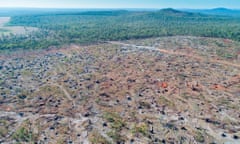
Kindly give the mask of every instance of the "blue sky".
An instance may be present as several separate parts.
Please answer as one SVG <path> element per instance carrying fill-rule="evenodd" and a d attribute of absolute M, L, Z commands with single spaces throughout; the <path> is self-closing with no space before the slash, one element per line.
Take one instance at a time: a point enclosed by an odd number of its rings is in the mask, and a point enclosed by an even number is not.
<path fill-rule="evenodd" d="M 29 7 L 50 8 L 170 8 L 168 7 L 175 8 L 209 8 L 224 7 L 229 8 L 240 9 L 240 0 L 0 0 L 0 7 Z"/>

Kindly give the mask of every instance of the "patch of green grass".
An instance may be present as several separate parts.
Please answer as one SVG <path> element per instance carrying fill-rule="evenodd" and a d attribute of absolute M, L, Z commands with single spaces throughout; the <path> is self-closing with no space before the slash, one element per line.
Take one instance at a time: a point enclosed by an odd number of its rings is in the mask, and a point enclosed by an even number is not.
<path fill-rule="evenodd" d="M 8 133 L 8 128 L 10 124 L 10 122 L 6 119 L 2 118 L 4 119 L 0 119 L 0 138 L 2 138 L 6 137 L 6 136 Z"/>
<path fill-rule="evenodd" d="M 6 127 L 4 127 L 0 126 L 0 138 L 4 138 L 8 133 L 8 131 Z"/>
<path fill-rule="evenodd" d="M 12 137 L 14 138 L 12 139 L 14 139 L 18 142 L 34 142 L 35 137 L 33 133 L 28 129 L 24 127 L 20 127 L 20 128 L 16 130 Z"/>
<path fill-rule="evenodd" d="M 99 104 L 101 100 L 102 99 L 98 98 L 94 101 L 98 104 Z"/>
<path fill-rule="evenodd" d="M 139 124 L 134 126 L 133 130 L 132 128 L 132 133 L 140 133 L 144 135 L 145 137 L 148 133 L 148 128 L 147 124 L 143 123 L 141 123 Z"/>
<path fill-rule="evenodd" d="M 32 74 L 31 70 L 23 70 L 21 73 L 21 75 L 27 77 L 32 75 Z"/>
<path fill-rule="evenodd" d="M 7 120 L 4 119 L 0 119 L 0 125 L 5 126 L 8 124 Z"/>
<path fill-rule="evenodd" d="M 111 131 L 107 133 L 108 136 L 112 138 L 114 142 L 119 143 L 124 143 L 124 138 L 123 137 L 119 132 L 115 131 Z"/>
<path fill-rule="evenodd" d="M 230 105 L 232 103 L 227 99 L 220 99 L 220 101 L 218 101 L 222 104 L 220 105 Z"/>
<path fill-rule="evenodd" d="M 90 132 L 89 141 L 93 144 L 111 144 L 107 139 L 103 137 L 100 133 L 95 130 L 91 133 Z"/>
<path fill-rule="evenodd" d="M 189 94 L 188 93 L 184 93 L 180 96 L 187 100 L 190 98 Z"/>
<path fill-rule="evenodd" d="M 227 47 L 222 43 L 218 42 L 214 43 L 219 47 Z"/>
<path fill-rule="evenodd" d="M 227 59 L 231 59 L 236 57 L 236 54 L 227 52 L 226 50 L 222 49 L 218 49 L 216 52 L 217 56 Z"/>
<path fill-rule="evenodd" d="M 111 127 L 115 130 L 120 130 L 126 125 L 125 121 L 116 113 L 109 112 L 105 113 L 103 117 L 105 117 L 103 118 L 107 120 L 107 121 L 111 123 Z"/>
<path fill-rule="evenodd" d="M 158 100 L 158 103 L 161 105 L 165 105 L 172 108 L 175 107 L 175 103 L 174 102 L 169 100 L 163 96 L 160 96 Z"/>
<path fill-rule="evenodd" d="M 203 134 L 201 132 L 197 131 L 194 136 L 194 138 L 197 142 L 204 143 L 205 141 Z"/>

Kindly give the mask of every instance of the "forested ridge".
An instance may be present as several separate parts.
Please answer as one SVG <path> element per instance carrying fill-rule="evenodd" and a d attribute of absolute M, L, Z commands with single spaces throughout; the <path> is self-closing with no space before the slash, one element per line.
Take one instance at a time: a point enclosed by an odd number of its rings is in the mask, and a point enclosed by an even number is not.
<path fill-rule="evenodd" d="M 60 46 L 64 44 L 69 44 L 73 43 L 80 44 L 87 44 L 106 41 L 134 39 L 154 37 L 164 36 L 185 35 L 211 37 L 216 37 L 234 39 L 232 40 L 240 41 L 240 17 L 205 15 L 197 13 L 184 12 L 172 9 L 163 9 L 158 11 L 136 11 L 116 10 L 76 12 L 72 11 L 64 12 L 36 14 L 30 15 L 32 14 L 13 16 L 12 15 L 11 20 L 8 24 L 10 26 L 25 26 L 36 27 L 40 30 L 27 35 L 21 35 L 2 36 L 0 39 L 0 49 L 5 50 L 7 49 L 12 50 L 17 48 L 30 49 L 40 49 L 47 48 L 51 46 Z"/>

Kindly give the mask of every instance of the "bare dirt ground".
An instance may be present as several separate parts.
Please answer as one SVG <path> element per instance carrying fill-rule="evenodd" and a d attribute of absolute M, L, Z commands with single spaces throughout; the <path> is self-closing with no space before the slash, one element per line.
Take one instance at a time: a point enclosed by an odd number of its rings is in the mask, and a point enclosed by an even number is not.
<path fill-rule="evenodd" d="M 136 40 L 117 42 L 108 42 L 103 44 L 88 46 L 71 45 L 67 48 L 48 50 L 29 54 L 25 53 L 9 56 L 0 55 L 0 143 L 29 143 L 33 142 L 46 143 L 89 143 L 96 144 L 105 143 L 148 144 L 171 143 L 197 143 L 238 144 L 240 135 L 240 60 L 238 54 L 240 47 L 239 43 L 230 40 L 209 38 L 176 36 L 151 39 Z"/>
<path fill-rule="evenodd" d="M 38 29 L 33 27 L 29 27 L 17 26 L 5 26 L 5 24 L 9 22 L 11 18 L 9 17 L 0 17 L 0 36 L 1 34 L 6 35 L 8 35 L 12 33 L 13 34 L 25 34 L 35 31 L 39 30 Z"/>

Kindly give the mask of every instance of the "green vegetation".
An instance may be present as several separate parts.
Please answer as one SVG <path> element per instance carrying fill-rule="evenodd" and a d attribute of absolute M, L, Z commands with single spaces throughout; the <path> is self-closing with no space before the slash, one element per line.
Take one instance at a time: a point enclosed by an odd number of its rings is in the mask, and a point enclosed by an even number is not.
<path fill-rule="evenodd" d="M 1 139 L 7 136 L 9 131 L 8 129 L 10 124 L 11 124 L 7 119 L 3 118 L 4 119 L 0 119 L 0 139 Z"/>
<path fill-rule="evenodd" d="M 119 130 L 118 131 L 122 129 L 126 124 L 122 118 L 117 114 L 116 113 L 106 112 L 104 115 L 104 119 L 105 119 L 109 122 L 111 123 L 111 127 L 115 130 Z"/>
<path fill-rule="evenodd" d="M 124 138 L 119 132 L 115 131 L 111 131 L 107 133 L 108 136 L 113 139 L 114 142 L 119 143 L 124 143 L 125 139 L 124 141 Z"/>
<path fill-rule="evenodd" d="M 194 138 L 197 142 L 204 143 L 205 141 L 203 134 L 201 132 L 197 131 L 195 134 Z"/>
<path fill-rule="evenodd" d="M 220 57 L 228 59 L 232 59 L 232 58 L 236 57 L 236 53 L 234 54 L 229 53 L 227 52 L 223 49 L 220 49 L 216 51 L 217 55 Z"/>
<path fill-rule="evenodd" d="M 157 102 L 159 103 L 157 104 L 164 105 L 165 105 L 169 107 L 175 107 L 175 103 L 174 102 L 169 100 L 163 96 L 160 96 Z"/>
<path fill-rule="evenodd" d="M 3 127 L 0 127 L 0 138 L 4 138 L 7 134 L 8 132 L 7 128 Z"/>
<path fill-rule="evenodd" d="M 240 18 L 236 17 L 205 15 L 194 13 L 182 12 L 171 9 L 164 9 L 164 10 L 148 12 L 124 11 L 99 11 L 79 12 L 71 11 L 51 13 L 47 13 L 28 15 L 23 15 L 13 16 L 8 24 L 10 26 L 18 26 L 35 27 L 39 28 L 39 31 L 26 35 L 16 36 L 15 35 L 9 36 L 3 36 L 0 40 L 0 50 L 11 50 L 20 48 L 29 49 L 40 49 L 47 48 L 51 46 L 61 46 L 64 44 L 68 44 L 72 43 L 83 44 L 113 40 L 122 40 L 155 37 L 163 36 L 186 35 L 228 38 L 240 41 Z"/>
<path fill-rule="evenodd" d="M 17 129 L 13 136 L 13 140 L 14 139 L 18 142 L 34 142 L 34 137 L 35 137 L 33 133 L 26 128 L 24 127 L 19 127 L 21 128 Z"/>
<path fill-rule="evenodd" d="M 105 140 L 107 139 L 103 137 L 100 133 L 95 130 L 91 133 L 90 134 L 90 138 L 89 139 L 92 144 L 112 144 L 107 140 Z"/>
<path fill-rule="evenodd" d="M 143 123 L 141 123 L 135 126 L 134 127 L 132 131 L 134 133 L 140 133 L 144 135 L 145 136 L 146 136 L 148 132 L 148 128 L 147 124 Z"/>
<path fill-rule="evenodd" d="M 110 123 L 111 123 L 111 128 L 112 130 L 106 134 L 108 135 L 108 136 L 112 138 L 114 142 L 119 143 L 125 142 L 124 141 L 124 139 L 122 135 L 121 136 L 121 131 L 124 126 L 126 126 L 126 124 L 124 120 L 116 113 L 110 112 L 106 112 L 103 117 L 105 119 Z"/>

